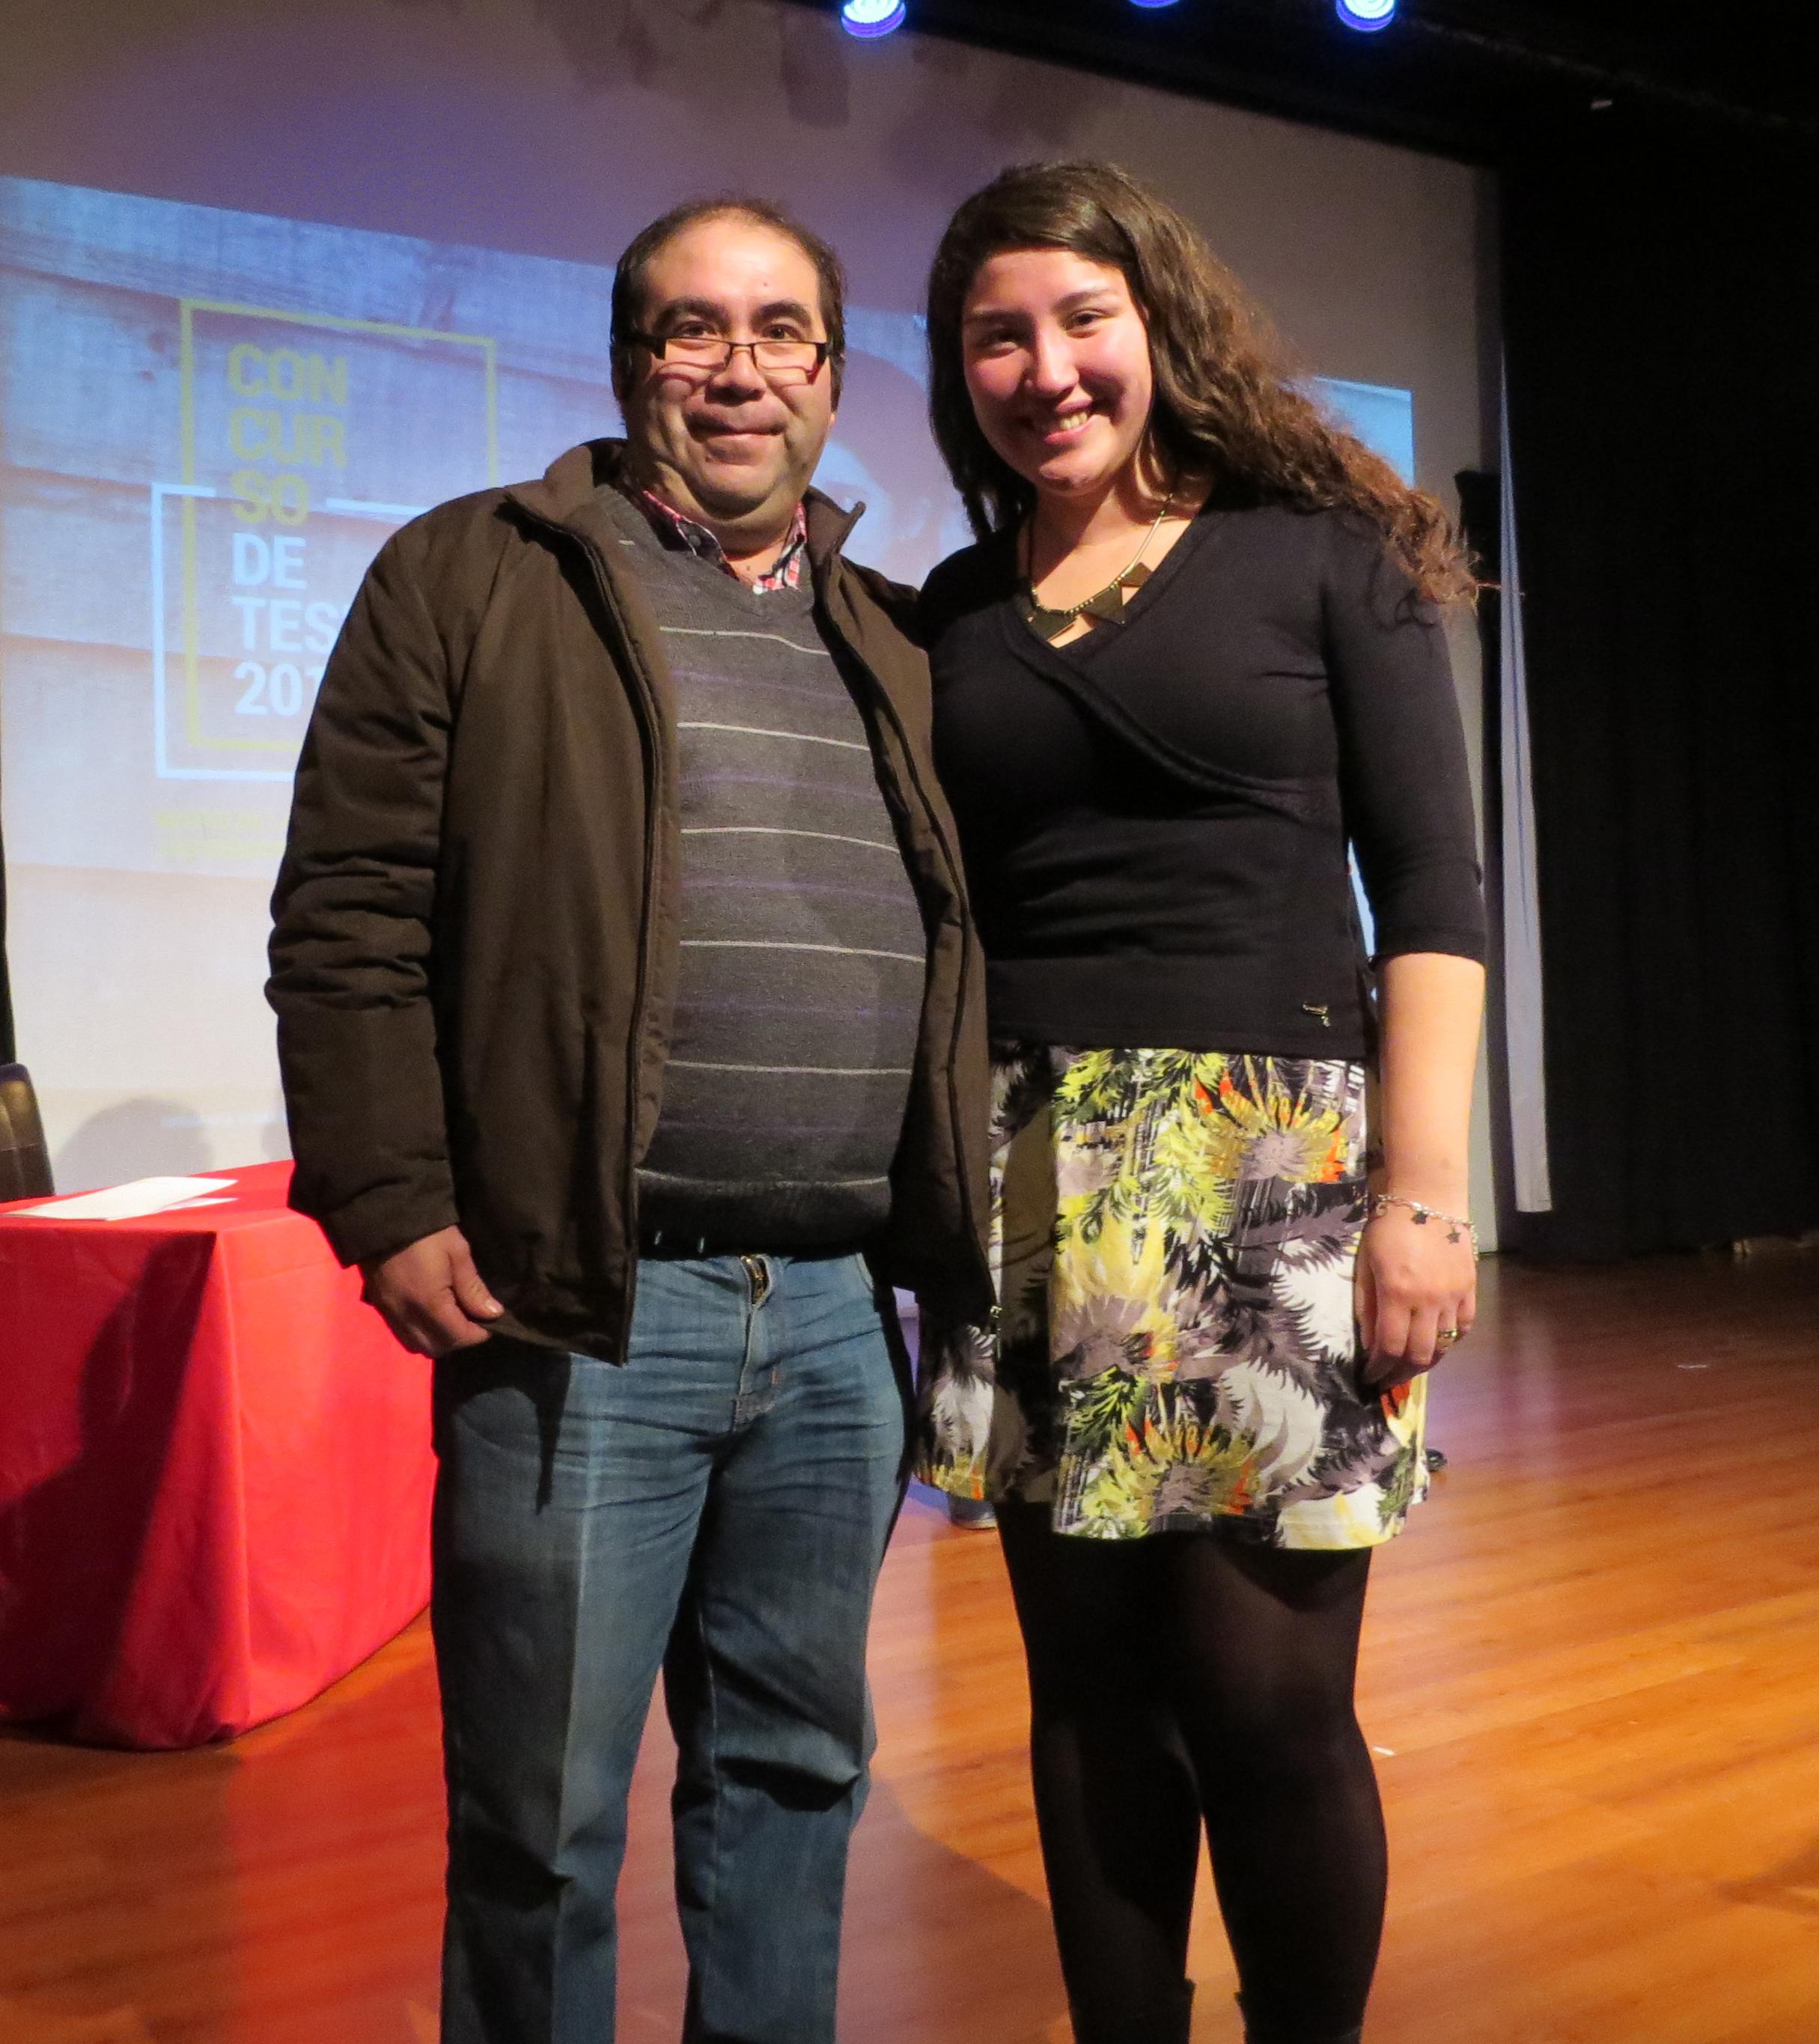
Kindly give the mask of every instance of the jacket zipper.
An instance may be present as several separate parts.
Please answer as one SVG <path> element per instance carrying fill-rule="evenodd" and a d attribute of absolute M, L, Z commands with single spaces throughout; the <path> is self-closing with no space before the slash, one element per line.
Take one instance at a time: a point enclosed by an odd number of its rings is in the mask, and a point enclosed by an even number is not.
<path fill-rule="evenodd" d="M 614 1344 L 622 1360 L 628 1352 L 639 1267 L 635 1142 L 644 1055 L 644 1032 L 658 882 L 659 803 L 662 780 L 662 721 L 641 653 L 613 596 L 608 571 L 598 551 L 585 536 L 560 524 L 530 512 L 546 529 L 578 548 L 585 558 L 607 616 L 618 634 L 627 668 L 636 681 L 634 695 L 644 726 L 647 747 L 645 829 L 645 879 L 629 1044 L 625 1113 L 625 1161 L 622 1192 L 625 1217 L 627 1272 L 621 1316 Z"/>
<path fill-rule="evenodd" d="M 888 694 L 836 620 L 824 592 L 821 606 L 831 628 L 837 633 L 847 653 L 866 678 L 876 704 L 888 721 L 897 740 L 910 784 L 947 867 L 955 901 L 964 905 L 966 897 L 962 870 L 917 770 L 913 748 Z M 994 1293 L 988 1266 L 977 1262 L 977 1228 L 969 1177 L 955 1076 L 965 1003 L 969 963 L 964 913 L 961 918 L 961 950 L 954 1014 L 946 1063 L 946 1093 L 962 1214 L 976 1256 L 975 1275 L 984 1277 L 988 1300 Z"/>

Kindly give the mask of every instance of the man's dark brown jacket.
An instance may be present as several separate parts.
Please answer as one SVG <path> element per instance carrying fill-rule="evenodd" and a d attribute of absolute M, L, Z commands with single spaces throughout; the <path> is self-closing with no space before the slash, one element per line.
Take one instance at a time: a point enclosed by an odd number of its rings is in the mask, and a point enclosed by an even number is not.
<path fill-rule="evenodd" d="M 291 1203 L 319 1220 L 343 1262 L 367 1261 L 458 1224 L 507 1316 L 505 1330 L 622 1361 L 636 1278 L 635 1171 L 660 1110 L 677 962 L 679 855 L 675 710 L 659 634 L 595 494 L 624 458 L 618 442 L 572 448 L 537 482 L 446 503 L 394 534 L 370 570 L 325 672 L 300 763 L 287 851 L 274 895 L 271 985 L 296 1166 Z M 987 1116 L 983 966 L 965 910 L 954 825 L 931 770 L 927 668 L 905 632 L 906 594 L 839 555 L 851 517 L 811 492 L 808 532 L 819 622 L 869 725 L 882 786 L 923 909 L 930 952 L 915 1073 L 876 1269 L 943 1311 L 978 1320 L 991 1304 L 984 1253 Z"/>

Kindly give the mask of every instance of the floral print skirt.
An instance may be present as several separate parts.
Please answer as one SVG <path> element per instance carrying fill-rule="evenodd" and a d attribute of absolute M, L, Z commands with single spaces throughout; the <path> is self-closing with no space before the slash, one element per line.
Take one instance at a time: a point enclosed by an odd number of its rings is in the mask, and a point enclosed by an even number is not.
<path fill-rule="evenodd" d="M 1352 1279 L 1364 1210 L 1366 1072 L 1360 1063 L 1157 1049 L 1107 1050 L 1002 1043 L 993 1045 L 992 1259 L 1000 1301 L 995 1327 L 923 1327 L 919 1476 L 953 1495 L 1047 1502 L 1057 1533 L 1109 1539 L 1212 1527 L 1284 1549 L 1341 1550 L 1386 1542 L 1425 1492 L 1425 1377 L 1377 1395 L 1362 1385 Z"/>

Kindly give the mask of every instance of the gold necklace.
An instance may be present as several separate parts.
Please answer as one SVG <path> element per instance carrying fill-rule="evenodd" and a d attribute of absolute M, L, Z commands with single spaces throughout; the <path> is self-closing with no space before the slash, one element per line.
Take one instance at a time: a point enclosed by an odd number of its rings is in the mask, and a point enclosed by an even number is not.
<path fill-rule="evenodd" d="M 1143 564 L 1145 555 L 1173 508 L 1176 494 L 1172 489 L 1130 562 L 1111 581 L 1076 605 L 1063 608 L 1045 605 L 1035 597 L 1033 579 L 1033 520 L 1023 532 L 1027 573 L 1019 596 L 1024 617 L 1042 637 L 1053 644 L 1083 616 L 1107 622 L 1122 623 L 1125 603 L 1146 582 L 1154 571 Z"/>

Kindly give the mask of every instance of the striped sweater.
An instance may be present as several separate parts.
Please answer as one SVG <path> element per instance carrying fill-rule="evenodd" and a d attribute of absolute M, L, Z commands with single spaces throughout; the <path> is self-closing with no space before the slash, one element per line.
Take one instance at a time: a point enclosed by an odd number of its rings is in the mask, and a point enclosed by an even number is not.
<path fill-rule="evenodd" d="M 644 515 L 616 490 L 602 493 L 658 620 L 676 691 L 682 858 L 677 997 L 661 1116 L 639 1174 L 643 1233 L 743 1250 L 798 1250 L 862 1241 L 888 1216 L 890 1170 L 907 1102 L 926 967 L 921 914 L 878 782 L 867 725 L 817 630 L 808 587 L 754 592 L 710 559 L 661 540 Z"/>

